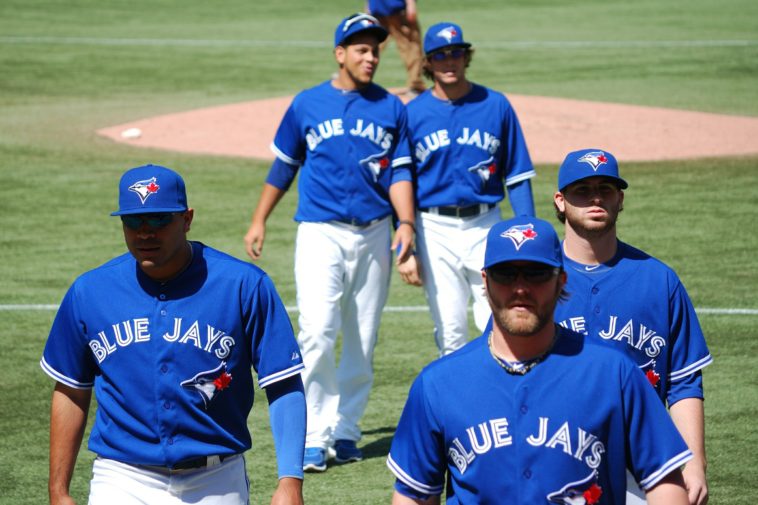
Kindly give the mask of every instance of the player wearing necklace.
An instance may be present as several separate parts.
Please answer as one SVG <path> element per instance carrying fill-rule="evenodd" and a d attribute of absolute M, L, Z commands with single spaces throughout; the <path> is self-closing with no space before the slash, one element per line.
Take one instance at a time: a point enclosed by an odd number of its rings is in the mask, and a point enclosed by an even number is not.
<path fill-rule="evenodd" d="M 651 505 L 686 505 L 687 497 L 679 467 L 693 456 L 638 367 L 624 355 L 554 323 L 555 305 L 565 296 L 563 289 L 567 279 L 557 233 L 548 222 L 532 217 L 520 217 L 495 224 L 487 234 L 482 277 L 493 318 L 492 330 L 426 367 L 413 384 L 393 440 L 387 464 L 396 477 L 393 505 L 438 505 L 445 489 L 447 505 L 466 503 L 566 503 L 599 504 L 624 503 L 627 467 L 642 485 Z"/>

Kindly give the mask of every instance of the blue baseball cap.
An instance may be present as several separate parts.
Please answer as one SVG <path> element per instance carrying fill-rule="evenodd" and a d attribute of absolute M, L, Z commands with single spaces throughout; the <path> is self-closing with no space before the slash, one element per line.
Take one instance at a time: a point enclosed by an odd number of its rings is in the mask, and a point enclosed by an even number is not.
<path fill-rule="evenodd" d="M 119 185 L 119 209 L 111 213 L 112 216 L 135 214 L 182 212 L 188 210 L 185 184 L 181 176 L 172 170 L 162 166 L 149 164 L 127 170 L 122 176 Z"/>
<path fill-rule="evenodd" d="M 468 48 L 472 45 L 464 41 L 462 30 L 459 25 L 449 22 L 442 22 L 431 26 L 427 31 L 424 40 L 424 51 L 427 55 L 440 49 L 453 46 Z"/>
<path fill-rule="evenodd" d="M 562 267 L 563 263 L 560 241 L 554 227 L 548 222 L 531 216 L 520 216 L 495 224 L 488 232 L 485 251 L 484 270 L 497 264 L 514 261 L 528 261 L 541 263 L 556 267 Z"/>
<path fill-rule="evenodd" d="M 386 29 L 382 27 L 376 18 L 366 13 L 357 13 L 343 19 L 337 27 L 335 31 L 334 44 L 335 47 L 342 45 L 344 41 L 355 34 L 370 31 L 375 33 L 380 43 L 387 39 L 388 33 Z"/>
<path fill-rule="evenodd" d="M 622 189 L 626 189 L 628 186 L 627 182 L 619 176 L 618 164 L 615 156 L 608 152 L 598 149 L 582 149 L 584 150 L 575 151 L 568 154 L 560 167 L 558 177 L 558 187 L 559 191 L 563 191 L 567 186 L 575 182 L 589 177 L 600 176 L 615 179 L 618 185 Z"/>

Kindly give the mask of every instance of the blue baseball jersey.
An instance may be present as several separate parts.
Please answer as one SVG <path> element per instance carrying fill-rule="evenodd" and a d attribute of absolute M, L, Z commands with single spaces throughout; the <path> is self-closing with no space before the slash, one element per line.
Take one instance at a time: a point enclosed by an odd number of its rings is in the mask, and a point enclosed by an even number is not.
<path fill-rule="evenodd" d="M 627 465 L 644 490 L 650 488 L 693 456 L 642 374 L 627 357 L 560 327 L 553 349 L 542 362 L 523 375 L 508 374 L 490 352 L 486 334 L 457 351 L 425 367 L 412 386 L 391 447 L 387 465 L 397 478 L 396 487 L 401 493 L 419 498 L 446 492 L 447 504 L 556 503 L 581 503 L 608 504 L 625 503 Z"/>
<path fill-rule="evenodd" d="M 561 325 L 622 350 L 642 369 L 662 400 L 671 404 L 683 398 L 703 396 L 699 375 L 694 387 L 690 378 L 713 361 L 692 304 L 683 284 L 673 270 L 657 259 L 619 240 L 617 254 L 606 264 L 588 266 L 577 263 L 564 256 L 564 266 L 568 274 L 566 289 L 570 295 L 567 301 L 559 302 L 555 311 L 555 318 Z"/>
<path fill-rule="evenodd" d="M 95 389 L 98 408 L 88 448 L 100 456 L 132 464 L 167 466 L 198 456 L 236 454 L 252 447 L 246 420 L 254 402 L 254 384 L 250 366 L 256 370 L 261 388 L 301 372 L 303 365 L 288 315 L 269 277 L 260 269 L 194 241 L 192 264 L 176 278 L 162 284 L 145 275 L 129 252 L 79 277 L 67 292 L 58 311 L 41 359 L 41 366 L 53 379 L 76 389 Z"/>
<path fill-rule="evenodd" d="M 429 89 L 407 104 L 409 133 L 417 180 L 417 205 L 421 208 L 440 206 L 467 206 L 480 203 L 495 204 L 504 198 L 504 184 L 509 186 L 536 176 L 516 113 L 505 95 L 473 83 L 468 95 L 454 101 L 440 100 Z"/>
<path fill-rule="evenodd" d="M 295 221 L 322 222 L 336 220 L 364 223 L 390 215 L 392 210 L 389 198 L 389 186 L 397 182 L 412 180 L 405 108 L 398 98 L 373 83 L 361 90 L 348 91 L 337 89 L 328 81 L 298 94 L 286 112 L 276 134 L 272 148 L 278 159 L 294 169 L 286 173 L 275 163 L 266 181 L 281 189 L 286 189 L 299 168 L 300 174 L 298 185 L 299 196 Z"/>

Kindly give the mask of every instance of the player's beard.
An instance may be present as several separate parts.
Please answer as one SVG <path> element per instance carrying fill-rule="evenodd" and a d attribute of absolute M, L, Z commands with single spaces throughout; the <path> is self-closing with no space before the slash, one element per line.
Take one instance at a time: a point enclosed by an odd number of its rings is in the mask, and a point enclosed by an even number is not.
<path fill-rule="evenodd" d="M 584 209 L 566 207 L 566 221 L 578 235 L 587 238 L 594 238 L 601 237 L 609 233 L 614 233 L 619 213 L 623 210 L 622 202 L 617 202 L 613 208 L 609 207 L 601 206 L 607 213 L 600 219 L 596 218 L 594 219 L 584 214 Z"/>
<path fill-rule="evenodd" d="M 506 333 L 513 336 L 528 337 L 538 333 L 549 324 L 552 324 L 554 311 L 560 294 L 560 287 L 556 282 L 556 292 L 549 300 L 541 304 L 530 295 L 515 295 L 504 301 L 497 299 L 488 286 L 489 296 L 494 323 Z M 533 311 L 514 310 L 508 306 L 517 301 L 527 302 L 534 307 Z"/>

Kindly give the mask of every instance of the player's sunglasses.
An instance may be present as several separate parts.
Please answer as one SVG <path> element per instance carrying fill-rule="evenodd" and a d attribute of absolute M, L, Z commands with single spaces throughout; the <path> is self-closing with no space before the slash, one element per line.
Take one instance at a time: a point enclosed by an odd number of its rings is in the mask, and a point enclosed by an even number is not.
<path fill-rule="evenodd" d="M 498 284 L 507 285 L 513 284 L 520 275 L 528 284 L 541 284 L 550 280 L 559 274 L 561 269 L 557 267 L 534 265 L 523 266 L 503 265 L 501 266 L 491 267 L 486 270 L 488 276 Z"/>
<path fill-rule="evenodd" d="M 431 54 L 430 57 L 433 61 L 441 62 L 449 58 L 458 59 L 464 56 L 467 49 L 457 48 L 455 49 L 449 49 L 437 51 Z"/>
<path fill-rule="evenodd" d="M 121 220 L 127 228 L 134 230 L 138 230 L 145 224 L 151 228 L 158 229 L 166 227 L 167 225 L 171 223 L 176 213 L 156 213 L 153 214 L 122 215 Z"/>

